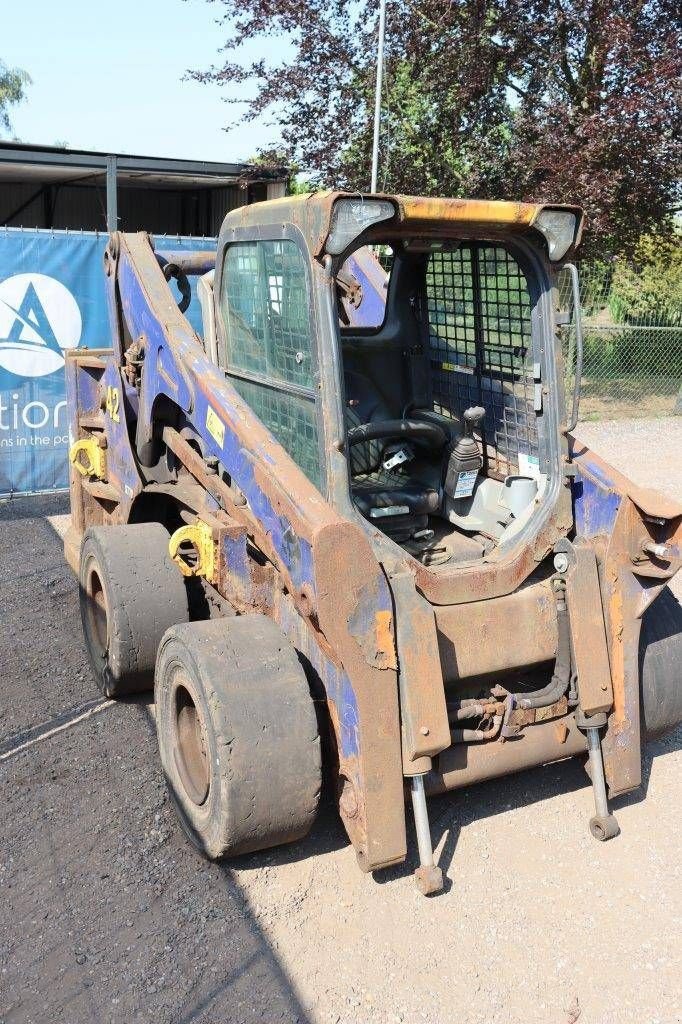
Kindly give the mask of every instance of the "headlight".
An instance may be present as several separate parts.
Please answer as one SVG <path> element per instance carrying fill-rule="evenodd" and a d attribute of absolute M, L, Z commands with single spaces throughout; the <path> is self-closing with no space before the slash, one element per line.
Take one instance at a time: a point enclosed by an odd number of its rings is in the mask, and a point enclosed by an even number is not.
<path fill-rule="evenodd" d="M 540 231 L 547 240 L 549 257 L 552 262 L 561 260 L 573 243 L 577 224 L 577 217 L 574 211 L 547 208 L 542 210 L 533 222 L 532 226 Z"/>
<path fill-rule="evenodd" d="M 333 255 L 337 255 L 345 250 L 348 245 L 368 227 L 373 224 L 392 218 L 395 212 L 393 204 L 385 200 L 375 200 L 358 198 L 338 199 L 333 208 L 330 232 L 326 244 L 326 251 Z"/>

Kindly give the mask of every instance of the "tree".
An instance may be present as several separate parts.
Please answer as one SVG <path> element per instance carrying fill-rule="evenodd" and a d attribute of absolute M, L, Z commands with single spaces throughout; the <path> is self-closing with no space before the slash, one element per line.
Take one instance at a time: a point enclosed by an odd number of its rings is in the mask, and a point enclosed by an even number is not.
<path fill-rule="evenodd" d="M 0 132 L 11 132 L 11 124 L 8 112 L 9 107 L 18 103 L 25 97 L 25 87 L 31 83 L 30 76 L 23 70 L 16 68 L 9 68 L 0 59 Z"/>
<path fill-rule="evenodd" d="M 633 261 L 616 261 L 613 272 L 609 306 L 616 322 L 635 324 L 676 327 L 682 327 L 682 231 L 678 230 L 671 235 L 662 237 L 644 236 L 639 240 L 633 254 Z M 682 354 L 677 345 L 678 353 L 679 361 L 682 368 Z"/>
<path fill-rule="evenodd" d="M 673 0 L 388 0 L 380 182 L 386 191 L 578 202 L 589 212 L 592 248 L 610 252 L 631 249 L 641 234 L 665 225 L 679 201 L 680 113 L 678 100 L 682 58 L 675 36 L 681 22 Z M 220 21 L 226 33 L 224 65 L 190 73 L 199 81 L 252 88 L 240 119 L 247 122 L 268 111 L 280 129 L 285 156 L 312 173 L 319 184 L 367 190 L 369 182 L 377 22 L 377 0 L 218 0 L 224 11 Z M 274 37 L 286 37 L 289 46 L 282 60 L 243 60 L 243 48 L 256 41 L 264 53 Z"/>
<path fill-rule="evenodd" d="M 682 72 L 682 52 L 679 47 L 680 9 L 664 0 L 584 0 L 554 4 L 516 0 L 515 24 L 524 23 L 525 31 L 518 34 L 519 53 L 513 64 L 520 101 L 514 117 L 515 145 L 508 157 L 509 180 L 517 183 L 521 193 L 544 199 L 554 194 L 587 206 L 593 240 L 603 250 L 632 252 L 642 233 L 669 229 L 680 198 L 680 128 L 679 83 Z"/>

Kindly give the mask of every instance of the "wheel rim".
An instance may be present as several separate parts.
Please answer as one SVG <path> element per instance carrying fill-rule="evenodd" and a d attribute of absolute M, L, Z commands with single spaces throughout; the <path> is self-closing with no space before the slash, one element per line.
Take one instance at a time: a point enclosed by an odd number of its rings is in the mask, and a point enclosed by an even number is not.
<path fill-rule="evenodd" d="M 205 728 L 201 714 L 188 688 L 181 679 L 177 684 L 174 697 L 174 758 L 180 780 L 187 795 L 194 804 L 201 806 L 207 799 L 210 787 L 210 769 Z"/>
<path fill-rule="evenodd" d="M 91 566 L 86 576 L 87 611 L 91 640 L 97 654 L 101 658 L 105 658 L 108 649 L 109 635 L 109 617 L 105 591 L 100 576 L 95 567 Z"/>

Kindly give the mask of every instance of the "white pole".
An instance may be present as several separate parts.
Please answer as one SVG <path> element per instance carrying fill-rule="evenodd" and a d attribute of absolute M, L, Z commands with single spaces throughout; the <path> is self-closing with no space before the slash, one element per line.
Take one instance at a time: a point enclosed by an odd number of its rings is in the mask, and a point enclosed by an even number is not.
<path fill-rule="evenodd" d="M 379 0 L 379 25 L 375 100 L 374 124 L 372 158 L 371 181 L 370 191 L 375 194 L 377 190 L 379 151 L 379 142 L 381 111 L 381 99 L 383 76 L 385 21 L 385 0 Z"/>

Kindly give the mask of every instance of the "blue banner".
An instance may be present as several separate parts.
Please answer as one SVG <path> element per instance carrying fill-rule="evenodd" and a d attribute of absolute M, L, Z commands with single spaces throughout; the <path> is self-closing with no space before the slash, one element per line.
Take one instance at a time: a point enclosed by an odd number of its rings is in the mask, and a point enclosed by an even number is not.
<path fill-rule="evenodd" d="M 102 348 L 111 345 L 104 290 L 103 253 L 109 236 L 100 234 L 14 229 L 0 229 L 0 496 L 68 488 L 68 430 L 65 401 L 64 352 L 73 347 Z M 214 249 L 216 240 L 156 237 L 158 251 Z M 194 296 L 187 316 L 201 335 L 199 302 Z M 197 278 L 190 278 L 194 290 Z"/>

